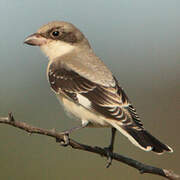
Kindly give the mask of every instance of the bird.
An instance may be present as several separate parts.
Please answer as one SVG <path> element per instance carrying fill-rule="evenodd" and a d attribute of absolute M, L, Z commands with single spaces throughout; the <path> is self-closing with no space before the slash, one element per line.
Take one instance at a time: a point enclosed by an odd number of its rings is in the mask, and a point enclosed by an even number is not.
<path fill-rule="evenodd" d="M 113 152 L 115 137 L 117 130 L 124 135 L 136 146 L 145 151 L 152 151 L 158 154 L 161 154 L 166 151 L 169 152 L 173 152 L 173 149 L 169 146 L 163 143 L 151 134 L 145 129 L 135 108 L 113 74 L 98 56 L 94 52 L 88 40 L 78 28 L 69 22 L 59 21 L 52 21 L 39 28 L 37 32 L 27 37 L 23 43 L 34 46 L 39 46 L 43 53 L 47 56 L 49 60 L 47 68 L 47 78 L 51 88 L 57 96 L 57 98 L 63 106 L 66 112 L 70 113 L 73 117 L 78 118 L 81 122 L 80 126 L 75 127 L 65 131 L 63 133 L 69 136 L 70 133 L 76 130 L 87 127 L 104 127 L 111 128 L 111 138 L 110 145 L 106 148 L 107 152 Z M 64 141 L 64 145 L 68 145 L 68 141 L 66 137 Z M 112 159 L 110 158 L 108 166 L 111 164 Z"/>

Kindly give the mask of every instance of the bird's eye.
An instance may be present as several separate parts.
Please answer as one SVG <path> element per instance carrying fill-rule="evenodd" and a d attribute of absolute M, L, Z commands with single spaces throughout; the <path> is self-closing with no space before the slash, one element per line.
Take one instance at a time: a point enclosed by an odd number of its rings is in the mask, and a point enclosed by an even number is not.
<path fill-rule="evenodd" d="M 52 35 L 55 37 L 59 36 L 60 32 L 59 34 L 59 31 L 54 31 L 53 30 Z"/>

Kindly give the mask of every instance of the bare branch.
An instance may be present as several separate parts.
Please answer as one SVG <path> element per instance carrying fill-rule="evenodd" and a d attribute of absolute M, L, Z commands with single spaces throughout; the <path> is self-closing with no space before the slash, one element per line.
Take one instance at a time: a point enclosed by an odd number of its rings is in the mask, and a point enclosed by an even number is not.
<path fill-rule="evenodd" d="M 138 170 L 141 174 L 145 173 L 149 173 L 162 176 L 170 180 L 175 180 L 180 179 L 180 176 L 174 173 L 173 171 L 155 167 L 148 165 L 142 163 L 125 156 L 115 153 L 110 153 L 112 159 L 119 161 L 132 167 Z M 36 127 L 29 125 L 23 122 L 15 121 L 14 117 L 13 117 L 12 113 L 9 113 L 8 117 L 0 117 L 0 123 L 5 124 L 7 124 L 26 131 L 29 133 L 39 134 L 48 136 L 52 137 L 56 139 L 56 142 L 64 141 L 64 135 L 55 131 L 53 128 L 53 130 L 49 130 Z M 104 149 L 104 148 L 99 147 L 95 147 L 79 143 L 71 139 L 70 140 L 69 145 L 73 148 L 98 154 L 102 156 L 107 157 L 107 153 Z"/>

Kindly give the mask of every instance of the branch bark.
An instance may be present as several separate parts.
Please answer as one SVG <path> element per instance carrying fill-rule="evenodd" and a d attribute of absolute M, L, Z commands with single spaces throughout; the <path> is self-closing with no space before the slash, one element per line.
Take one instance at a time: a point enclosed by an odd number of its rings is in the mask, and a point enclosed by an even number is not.
<path fill-rule="evenodd" d="M 142 163 L 128 157 L 115 153 L 110 153 L 112 159 L 116 160 L 132 167 L 138 170 L 141 174 L 148 173 L 156 175 L 162 176 L 170 180 L 175 180 L 180 179 L 180 177 L 179 175 L 174 173 L 173 171 L 148 165 Z M 0 117 L 0 123 L 5 124 L 19 128 L 31 134 L 39 134 L 47 136 L 49 136 L 56 139 L 56 142 L 64 141 L 64 135 L 55 131 L 54 129 L 50 130 L 40 128 L 29 125 L 23 122 L 17 121 L 14 118 L 11 112 L 7 117 Z M 95 147 L 79 143 L 71 139 L 69 140 L 69 144 L 72 148 L 90 152 L 101 155 L 102 156 L 107 157 L 107 153 L 103 148 L 95 146 Z"/>

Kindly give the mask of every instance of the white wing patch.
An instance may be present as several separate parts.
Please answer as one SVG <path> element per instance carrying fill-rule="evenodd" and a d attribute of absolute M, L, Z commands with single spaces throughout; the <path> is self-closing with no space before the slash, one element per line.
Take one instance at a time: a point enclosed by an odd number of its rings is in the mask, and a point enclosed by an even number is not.
<path fill-rule="evenodd" d="M 83 106 L 90 109 L 91 105 L 91 101 L 87 100 L 89 99 L 87 98 L 82 95 L 77 93 L 76 97 L 77 97 L 79 103 Z"/>

